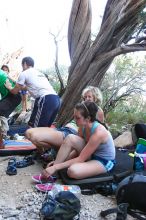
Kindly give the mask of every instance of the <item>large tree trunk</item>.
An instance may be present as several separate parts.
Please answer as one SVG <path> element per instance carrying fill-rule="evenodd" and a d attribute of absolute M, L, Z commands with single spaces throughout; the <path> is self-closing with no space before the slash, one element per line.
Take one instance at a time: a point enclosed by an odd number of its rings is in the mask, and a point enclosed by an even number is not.
<path fill-rule="evenodd" d="M 129 45 L 125 45 L 129 39 L 129 36 L 133 31 L 138 24 L 138 15 L 142 10 L 145 5 L 145 0 L 141 0 L 137 1 L 133 0 L 108 0 L 105 10 L 101 26 L 98 34 L 94 42 L 92 43 L 90 38 L 91 32 L 91 11 L 90 0 L 74 0 L 70 17 L 68 33 L 68 40 L 69 50 L 71 61 L 71 65 L 69 71 L 69 75 L 67 87 L 65 92 L 62 98 L 62 106 L 57 119 L 58 124 L 61 125 L 67 122 L 72 118 L 73 114 L 73 110 L 75 105 L 80 99 L 82 90 L 88 85 L 99 86 L 103 79 L 106 72 L 109 67 L 115 56 L 126 53 L 139 50 L 146 50 L 146 43 L 137 43 Z"/>

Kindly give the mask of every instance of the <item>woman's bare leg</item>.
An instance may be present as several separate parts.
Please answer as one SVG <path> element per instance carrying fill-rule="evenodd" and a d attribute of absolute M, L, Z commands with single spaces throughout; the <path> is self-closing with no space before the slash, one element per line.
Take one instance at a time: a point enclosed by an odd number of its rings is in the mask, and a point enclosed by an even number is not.
<path fill-rule="evenodd" d="M 102 173 L 106 173 L 107 172 L 105 168 L 102 164 L 102 163 L 99 162 L 95 160 L 91 160 L 86 162 L 81 163 L 77 163 L 72 165 L 69 167 L 67 172 L 69 177 L 76 179 L 82 179 L 84 178 L 98 175 Z"/>
<path fill-rule="evenodd" d="M 85 141 L 80 137 L 76 135 L 71 134 L 69 135 L 64 139 L 63 143 L 60 148 L 57 155 L 56 160 L 55 159 L 54 164 L 57 164 L 63 162 L 68 159 L 73 151 L 77 153 L 73 155 L 76 155 L 77 157 L 85 145 Z M 72 155 L 71 157 L 73 158 Z"/>
<path fill-rule="evenodd" d="M 26 133 L 26 137 L 34 144 L 39 148 L 43 147 L 46 148 L 51 148 L 52 146 L 56 148 L 58 150 L 63 142 L 63 133 L 60 131 L 55 130 L 57 129 L 44 127 L 40 127 L 38 128 L 32 128 L 27 130 Z"/>

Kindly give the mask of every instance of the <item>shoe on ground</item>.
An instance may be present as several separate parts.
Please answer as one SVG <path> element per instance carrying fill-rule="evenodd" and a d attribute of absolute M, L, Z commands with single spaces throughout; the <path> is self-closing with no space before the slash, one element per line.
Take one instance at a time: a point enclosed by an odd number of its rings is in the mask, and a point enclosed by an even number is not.
<path fill-rule="evenodd" d="M 32 156 L 26 156 L 22 159 L 24 160 L 18 161 L 16 163 L 16 167 L 19 168 L 23 168 L 34 164 L 34 160 L 33 160 Z"/>
<path fill-rule="evenodd" d="M 39 184 L 35 185 L 35 188 L 40 191 L 43 192 L 47 192 L 52 190 L 53 186 L 53 184 L 52 183 L 48 183 L 46 184 Z"/>
<path fill-rule="evenodd" d="M 36 175 L 32 176 L 32 180 L 37 183 L 54 183 L 56 181 L 56 177 L 54 176 L 50 176 L 47 178 L 43 177 L 40 173 L 39 175 Z"/>
<path fill-rule="evenodd" d="M 13 158 L 9 158 L 11 159 L 9 160 L 6 172 L 6 174 L 11 175 L 16 175 L 17 174 L 16 163 L 16 158 L 15 157 L 11 157 Z"/>

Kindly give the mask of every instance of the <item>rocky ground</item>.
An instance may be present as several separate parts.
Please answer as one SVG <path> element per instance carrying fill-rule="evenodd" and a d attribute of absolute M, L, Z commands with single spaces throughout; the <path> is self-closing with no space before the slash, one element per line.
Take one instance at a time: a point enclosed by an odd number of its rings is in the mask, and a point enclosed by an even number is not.
<path fill-rule="evenodd" d="M 42 169 L 41 164 L 37 162 L 33 165 L 26 168 L 17 169 L 17 175 L 11 176 L 7 175 L 5 171 L 8 163 L 9 157 L 0 157 L 0 215 L 0 219 L 15 220 L 34 220 L 41 219 L 39 215 L 39 211 L 43 200 L 45 196 L 45 194 L 37 191 L 34 187 L 34 184 L 31 179 L 31 175 L 38 174 Z M 100 219 L 98 220 L 104 219 L 99 216 L 100 211 L 115 206 L 115 201 L 114 197 L 105 197 L 99 194 L 98 194 L 87 196 L 81 194 L 80 198 L 82 209 L 81 207 L 80 220 Z M 115 219 L 115 215 L 110 215 L 105 219 L 110 220 Z M 127 219 L 133 219 L 129 215 Z M 17 157 L 17 159 L 22 159 L 21 157 Z"/>

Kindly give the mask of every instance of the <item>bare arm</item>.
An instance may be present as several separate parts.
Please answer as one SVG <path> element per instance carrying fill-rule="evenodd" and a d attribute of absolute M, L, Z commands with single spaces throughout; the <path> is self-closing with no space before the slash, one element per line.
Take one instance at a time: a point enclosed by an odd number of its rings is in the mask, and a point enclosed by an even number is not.
<path fill-rule="evenodd" d="M 8 81 L 10 80 L 6 80 L 5 87 L 13 94 L 18 94 L 19 91 L 25 88 L 23 87 L 25 86 L 19 85 L 21 84 L 16 83 L 15 87 L 13 88 L 10 82 Z"/>
<path fill-rule="evenodd" d="M 9 79 L 15 83 L 17 82 L 12 78 L 9 76 L 8 75 L 8 79 Z"/>
<path fill-rule="evenodd" d="M 54 160 L 54 165 L 52 167 L 48 167 L 44 172 L 45 177 L 46 176 L 52 175 L 54 172 L 62 169 L 67 168 L 73 164 L 76 163 L 83 162 L 87 160 L 93 154 L 100 144 L 104 142 L 107 135 L 107 133 L 103 131 L 103 128 L 97 128 L 95 132 L 90 138 L 88 142 L 81 152 L 79 156 L 73 159 L 69 160 L 66 161 L 61 163 L 55 164 L 55 162 Z"/>
<path fill-rule="evenodd" d="M 53 174 L 57 171 L 62 169 L 67 168 L 71 165 L 78 162 L 83 162 L 81 161 L 80 161 L 79 157 L 76 157 L 76 158 L 63 162 L 64 163 L 55 164 L 55 160 L 53 166 L 47 167 L 44 171 L 43 169 L 42 175 L 46 177 L 48 177 Z"/>
<path fill-rule="evenodd" d="M 98 128 L 97 127 L 94 133 L 93 133 L 88 142 L 81 152 L 79 156 L 81 160 L 81 161 L 85 161 L 91 157 L 92 155 L 97 149 L 101 143 L 104 143 L 107 137 L 107 131 L 106 133 L 105 128 L 102 128 L 104 127 L 100 125 Z"/>
<path fill-rule="evenodd" d="M 105 119 L 104 118 L 104 113 L 102 109 L 100 107 L 97 113 L 97 116 L 96 116 L 98 120 L 102 123 L 104 123 Z"/>

